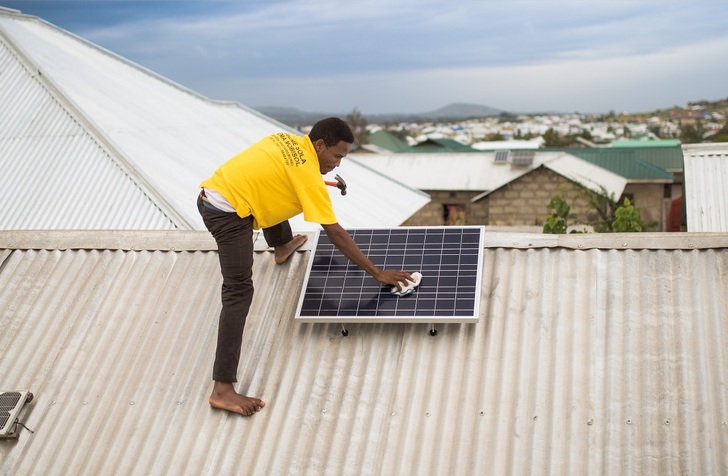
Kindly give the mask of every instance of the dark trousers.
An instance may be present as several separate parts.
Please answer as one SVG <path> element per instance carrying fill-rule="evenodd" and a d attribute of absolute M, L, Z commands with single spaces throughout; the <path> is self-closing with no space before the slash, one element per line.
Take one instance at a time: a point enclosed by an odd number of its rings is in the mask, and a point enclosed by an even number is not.
<path fill-rule="evenodd" d="M 221 294 L 222 308 L 219 319 L 217 346 L 212 380 L 231 383 L 237 381 L 237 370 L 240 358 L 242 338 L 246 320 L 254 292 L 252 277 L 253 253 L 253 216 L 242 218 L 235 213 L 229 213 L 216 209 L 202 199 L 201 194 L 197 200 L 197 207 L 206 227 L 213 236 L 217 244 L 220 265 L 223 281 Z M 273 247 L 287 243 L 293 238 L 290 224 L 286 221 L 271 228 L 262 229 L 268 245 Z"/>

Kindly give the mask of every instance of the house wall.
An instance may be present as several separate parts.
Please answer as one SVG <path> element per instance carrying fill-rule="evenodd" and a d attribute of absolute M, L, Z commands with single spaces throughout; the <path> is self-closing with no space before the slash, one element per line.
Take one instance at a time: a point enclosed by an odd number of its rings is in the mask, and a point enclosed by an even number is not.
<path fill-rule="evenodd" d="M 541 226 L 545 223 L 549 211 L 547 206 L 554 195 L 560 194 L 571 207 L 571 213 L 578 215 L 578 222 L 584 222 L 584 218 L 591 218 L 592 212 L 590 207 L 577 198 L 582 188 L 575 183 L 545 168 L 538 168 L 490 194 L 485 200 L 489 202 L 490 226 L 514 226 L 523 225 L 530 226 L 534 225 Z"/>
<path fill-rule="evenodd" d="M 446 224 L 443 210 L 446 205 L 459 205 L 463 207 L 465 219 L 464 225 L 510 226 L 543 226 L 549 213 L 547 206 L 554 195 L 561 194 L 571 208 L 571 213 L 577 217 L 569 221 L 569 225 L 594 224 L 601 221 L 600 217 L 581 195 L 583 188 L 574 182 L 542 166 L 506 185 L 474 203 L 470 201 L 482 192 L 462 191 L 424 191 L 431 196 L 432 201 L 403 223 L 404 226 L 440 226 Z M 624 193 L 634 197 L 634 203 L 644 222 L 657 222 L 656 226 L 648 231 L 663 231 L 669 201 L 664 198 L 664 184 L 628 184 Z"/>
<path fill-rule="evenodd" d="M 661 183 L 649 183 L 645 184 L 628 184 L 625 188 L 624 194 L 630 196 L 634 197 L 633 204 L 640 213 L 641 219 L 646 223 L 655 222 L 655 226 L 646 231 L 665 231 L 667 216 L 667 210 L 670 200 L 665 198 L 665 185 Z"/>
<path fill-rule="evenodd" d="M 447 205 L 458 205 L 462 207 L 465 213 L 465 223 L 462 225 L 484 225 L 488 223 L 488 206 L 487 201 L 481 200 L 475 203 L 471 202 L 473 198 L 482 192 L 462 191 L 437 191 L 425 190 L 431 197 L 431 202 L 426 205 L 415 214 L 402 224 L 405 226 L 440 226 L 445 224 L 444 207 Z"/>

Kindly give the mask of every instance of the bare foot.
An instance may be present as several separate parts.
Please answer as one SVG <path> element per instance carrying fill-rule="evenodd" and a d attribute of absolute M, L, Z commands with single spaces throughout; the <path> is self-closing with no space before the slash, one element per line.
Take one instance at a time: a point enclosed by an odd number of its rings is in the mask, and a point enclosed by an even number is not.
<path fill-rule="evenodd" d="M 245 396 L 237 393 L 231 383 L 219 382 L 215 381 L 212 393 L 209 398 L 209 402 L 212 407 L 240 414 L 245 416 L 249 416 L 259 411 L 265 406 L 265 402 L 259 399 Z"/>
<path fill-rule="evenodd" d="M 281 264 L 285 262 L 293 253 L 297 249 L 305 243 L 308 239 L 307 235 L 298 234 L 293 237 L 292 240 L 285 244 L 274 247 L 274 259 L 277 264 Z"/>

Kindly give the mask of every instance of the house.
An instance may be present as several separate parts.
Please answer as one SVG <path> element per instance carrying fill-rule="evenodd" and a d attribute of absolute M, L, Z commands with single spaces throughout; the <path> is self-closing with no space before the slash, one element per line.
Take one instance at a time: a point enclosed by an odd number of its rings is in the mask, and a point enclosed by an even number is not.
<path fill-rule="evenodd" d="M 410 145 L 405 141 L 401 139 L 391 132 L 386 130 L 378 130 L 368 135 L 366 144 L 360 145 L 363 149 L 371 152 L 382 153 L 392 152 L 401 153 L 406 152 L 410 150 Z"/>
<path fill-rule="evenodd" d="M 406 153 L 445 153 L 456 152 L 460 153 L 469 152 L 476 152 L 476 150 L 453 139 L 445 138 L 428 138 L 412 146 Z"/>
<path fill-rule="evenodd" d="M 599 222 L 599 216 L 584 198 L 584 191 L 605 192 L 617 200 L 627 196 L 640 212 L 643 221 L 652 224 L 651 231 L 667 231 L 673 221 L 678 223 L 669 231 L 680 231 L 684 216 L 681 205 L 676 208 L 675 203 L 682 204 L 682 150 L 678 148 L 606 148 L 530 149 L 493 150 L 489 152 L 433 154 L 369 154 L 360 156 L 361 162 L 430 195 L 433 201 L 406 221 L 406 225 L 475 224 L 497 226 L 542 226 L 548 213 L 546 206 L 554 195 L 563 194 L 582 224 Z"/>
<path fill-rule="evenodd" d="M 615 196 L 621 196 L 628 182 L 626 178 L 561 151 L 538 151 L 529 150 L 442 154 L 364 154 L 358 159 L 366 165 L 430 195 L 432 201 L 403 223 L 412 226 L 454 224 L 502 226 L 542 226 L 548 213 L 547 204 L 556 193 L 563 193 L 571 200 L 573 211 L 583 217 L 593 211 L 587 204 L 575 200 L 581 190 L 602 191 L 602 187 Z"/>
<path fill-rule="evenodd" d="M 640 211 L 643 221 L 654 224 L 652 231 L 684 231 L 685 218 L 682 205 L 683 189 L 683 153 L 681 147 L 667 145 L 650 147 L 644 146 L 601 148 L 579 148 L 559 149 L 626 178 L 628 182 L 623 192 L 623 196 L 629 198 L 631 203 Z M 678 225 L 670 228 L 670 223 L 675 223 Z"/>
<path fill-rule="evenodd" d="M 200 182 L 236 153 L 269 134 L 284 131 L 301 134 L 239 103 L 214 101 L 36 17 L 0 7 L 0 167 L 0 186 L 13 205 L 0 208 L 0 229 L 204 229 L 195 204 Z M 430 200 L 426 195 L 362 165 L 354 159 L 346 159 L 337 171 L 347 181 L 349 194 L 343 198 L 335 188 L 330 191 L 341 225 L 348 227 L 399 225 Z M 319 226 L 305 222 L 300 215 L 292 220 L 293 228 L 313 230 Z M 402 205 L 391 208 L 392 200 Z M 387 197 L 378 192 L 387 189 Z"/>

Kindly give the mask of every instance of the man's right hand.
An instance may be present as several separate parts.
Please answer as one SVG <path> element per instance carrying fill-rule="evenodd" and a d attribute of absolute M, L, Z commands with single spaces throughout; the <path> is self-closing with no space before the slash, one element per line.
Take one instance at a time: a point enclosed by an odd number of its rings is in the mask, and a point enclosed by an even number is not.
<path fill-rule="evenodd" d="M 399 291 L 403 291 L 403 285 L 406 285 L 405 281 L 415 282 L 415 281 L 411 274 L 405 271 L 395 270 L 381 270 L 378 276 L 373 276 L 379 283 L 395 286 Z"/>
<path fill-rule="evenodd" d="M 405 284 L 405 280 L 415 282 L 410 273 L 399 270 L 383 270 L 379 268 L 366 257 L 361 251 L 353 239 L 346 230 L 337 223 L 322 226 L 332 244 L 348 259 L 361 268 L 373 277 L 380 283 L 395 286 L 401 291 L 402 287 L 400 283 Z"/>

